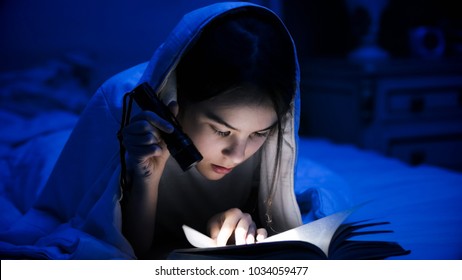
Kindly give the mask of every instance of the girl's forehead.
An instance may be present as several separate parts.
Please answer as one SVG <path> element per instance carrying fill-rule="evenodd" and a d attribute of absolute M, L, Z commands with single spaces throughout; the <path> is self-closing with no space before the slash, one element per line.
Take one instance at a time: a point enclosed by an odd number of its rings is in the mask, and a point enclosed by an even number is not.
<path fill-rule="evenodd" d="M 267 93 L 252 86 L 246 86 L 242 87 L 237 87 L 227 91 L 221 93 L 205 101 L 216 106 L 244 106 L 248 105 L 253 106 L 262 106 L 267 107 L 272 105 L 271 100 Z"/>
<path fill-rule="evenodd" d="M 198 117 L 201 119 L 205 118 L 216 123 L 225 123 L 232 127 L 236 128 L 243 131 L 259 131 L 268 128 L 277 122 L 278 117 L 274 106 L 268 95 L 264 91 L 259 91 L 254 87 L 245 86 L 241 87 L 237 87 L 217 95 L 209 99 L 195 103 L 192 103 L 183 108 L 185 113 L 191 117 Z"/>
<path fill-rule="evenodd" d="M 199 114 L 208 119 L 218 123 L 226 123 L 228 127 L 243 131 L 250 131 L 248 132 L 260 131 L 272 126 L 277 120 L 277 116 L 273 108 L 269 106 L 253 104 L 233 104 L 221 104 L 214 106 L 205 106 L 199 109 Z"/>
<path fill-rule="evenodd" d="M 236 113 L 251 115 L 265 112 L 271 114 L 275 112 L 274 107 L 272 103 L 268 97 L 261 97 L 259 98 L 247 96 L 239 94 L 226 93 L 204 101 L 199 103 L 202 110 L 212 112 L 228 115 L 232 115 Z"/>

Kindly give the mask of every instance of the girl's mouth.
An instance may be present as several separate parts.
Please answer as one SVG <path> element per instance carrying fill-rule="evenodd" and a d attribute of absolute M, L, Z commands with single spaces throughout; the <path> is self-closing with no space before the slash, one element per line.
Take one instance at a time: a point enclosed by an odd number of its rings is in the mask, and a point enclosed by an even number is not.
<path fill-rule="evenodd" d="M 230 173 L 233 169 L 234 168 L 228 168 L 221 166 L 213 164 L 211 165 L 213 170 L 213 171 L 219 174 L 226 174 Z"/>

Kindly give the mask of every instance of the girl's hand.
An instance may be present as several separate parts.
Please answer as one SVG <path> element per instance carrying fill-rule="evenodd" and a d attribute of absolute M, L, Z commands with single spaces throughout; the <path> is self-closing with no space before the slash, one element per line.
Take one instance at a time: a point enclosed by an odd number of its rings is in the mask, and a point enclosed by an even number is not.
<path fill-rule="evenodd" d="M 233 239 L 236 245 L 251 244 L 264 239 L 267 237 L 267 231 L 263 228 L 257 229 L 255 223 L 252 219 L 251 215 L 247 213 L 243 213 L 240 209 L 233 208 L 214 216 L 209 220 L 208 225 L 210 237 L 216 241 L 217 246 L 224 246 Z"/>
<path fill-rule="evenodd" d="M 159 117 L 156 113 L 149 111 L 142 111 L 142 112 L 134 116 L 128 125 L 123 129 L 123 143 L 127 152 L 127 168 L 132 171 L 135 176 L 140 175 L 148 178 L 153 172 L 157 171 L 162 172 L 169 155 L 166 145 L 161 136 L 161 131 L 165 133 L 171 133 L 173 130 L 173 126 L 167 121 Z M 176 103 L 172 102 L 169 106 L 174 113 L 178 111 Z"/>

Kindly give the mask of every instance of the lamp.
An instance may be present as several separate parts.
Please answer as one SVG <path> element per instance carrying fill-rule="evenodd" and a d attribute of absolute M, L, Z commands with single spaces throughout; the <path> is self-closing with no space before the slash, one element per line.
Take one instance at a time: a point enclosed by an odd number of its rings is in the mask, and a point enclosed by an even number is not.
<path fill-rule="evenodd" d="M 380 21 L 383 11 L 388 4 L 388 0 L 345 0 L 349 13 L 352 18 L 359 16 L 363 16 L 363 30 L 360 31 L 360 46 L 349 53 L 349 59 L 356 61 L 370 61 L 383 60 L 389 57 L 388 53 L 378 45 L 378 34 L 380 26 Z"/>

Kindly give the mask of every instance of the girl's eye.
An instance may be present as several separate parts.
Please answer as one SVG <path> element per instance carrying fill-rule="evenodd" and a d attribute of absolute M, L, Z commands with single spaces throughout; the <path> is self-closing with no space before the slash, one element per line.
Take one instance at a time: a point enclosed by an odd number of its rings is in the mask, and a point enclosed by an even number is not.
<path fill-rule="evenodd" d="M 269 135 L 269 131 L 264 131 L 266 132 L 255 132 L 253 135 L 253 136 L 258 137 L 265 138 Z"/>
<path fill-rule="evenodd" d="M 225 137 L 230 135 L 230 131 L 225 131 L 227 132 L 220 131 L 214 128 L 213 129 L 215 134 L 216 134 L 222 137 Z"/>

